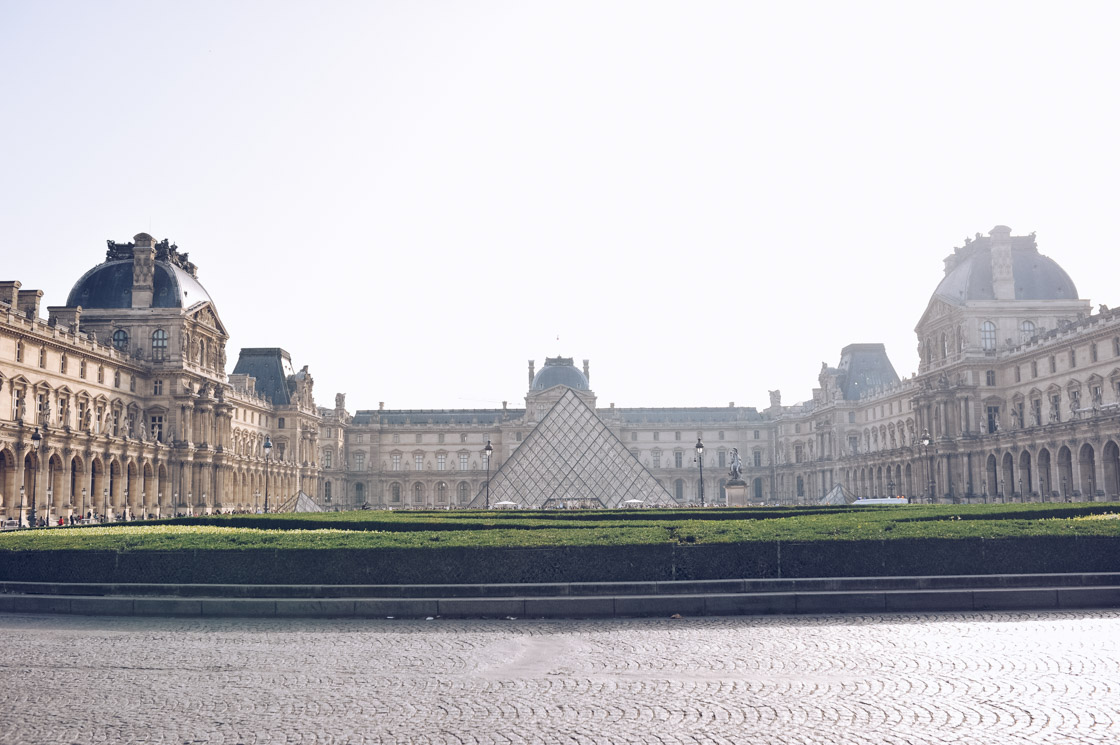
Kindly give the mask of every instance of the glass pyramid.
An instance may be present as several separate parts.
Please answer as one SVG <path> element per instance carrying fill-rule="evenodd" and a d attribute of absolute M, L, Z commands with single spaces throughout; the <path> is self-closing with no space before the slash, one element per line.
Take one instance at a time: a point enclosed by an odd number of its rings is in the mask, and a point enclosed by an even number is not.
<path fill-rule="evenodd" d="M 676 506 L 675 500 L 585 403 L 571 390 L 567 390 L 490 480 L 489 503 L 491 507 L 501 503 L 522 508 L 597 507 L 618 508 L 630 506 Z M 473 508 L 485 507 L 485 486 L 470 504 Z"/>

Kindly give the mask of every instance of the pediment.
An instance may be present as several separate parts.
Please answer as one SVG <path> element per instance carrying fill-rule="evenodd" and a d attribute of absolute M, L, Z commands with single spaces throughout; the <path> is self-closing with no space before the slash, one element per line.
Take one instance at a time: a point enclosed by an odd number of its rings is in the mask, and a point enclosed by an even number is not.
<path fill-rule="evenodd" d="M 937 320 L 953 314 L 958 310 L 959 307 L 936 297 L 932 299 L 915 328 L 916 331 Z"/>
<path fill-rule="evenodd" d="M 224 335 L 227 333 L 216 312 L 211 303 L 207 302 L 201 302 L 189 311 L 189 317 L 195 322 L 208 328 L 212 328 Z"/>

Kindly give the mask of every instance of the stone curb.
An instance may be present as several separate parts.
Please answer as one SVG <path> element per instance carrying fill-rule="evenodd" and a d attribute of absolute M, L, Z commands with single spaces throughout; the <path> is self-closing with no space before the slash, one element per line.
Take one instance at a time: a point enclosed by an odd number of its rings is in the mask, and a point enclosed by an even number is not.
<path fill-rule="evenodd" d="M 140 596 L 77 596 L 0 594 L 0 613 L 192 617 L 317 618 L 592 618 L 612 618 L 738 615 L 911 612 L 1109 608 L 1120 608 L 1120 585 L 1091 587 L 1056 587 L 957 589 L 720 593 L 657 595 L 431 598 L 192 598 Z"/>

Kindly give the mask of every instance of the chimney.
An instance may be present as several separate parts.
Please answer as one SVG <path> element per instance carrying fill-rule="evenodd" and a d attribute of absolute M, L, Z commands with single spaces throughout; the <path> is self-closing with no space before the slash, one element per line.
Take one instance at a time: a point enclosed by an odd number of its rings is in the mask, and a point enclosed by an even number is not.
<path fill-rule="evenodd" d="M 528 375 L 529 385 L 531 389 L 535 374 L 535 360 L 528 360 Z"/>
<path fill-rule="evenodd" d="M 16 281 L 0 282 L 0 302 L 6 303 L 11 307 L 14 312 L 18 307 L 18 292 L 22 282 Z"/>
<path fill-rule="evenodd" d="M 384 410 L 385 404 L 382 400 L 380 403 L 379 401 L 379 410 Z"/>
<path fill-rule="evenodd" d="M 508 406 L 508 402 L 503 400 L 502 405 L 503 410 L 506 410 Z"/>
<path fill-rule="evenodd" d="M 585 359 L 583 361 L 583 373 L 585 378 L 590 384 L 589 364 L 589 360 Z"/>
<path fill-rule="evenodd" d="M 154 239 L 146 233 L 141 233 L 134 236 L 133 259 L 132 308 L 151 308 L 153 295 L 153 281 L 155 257 Z"/>
<path fill-rule="evenodd" d="M 996 226 L 990 231 L 991 243 L 991 259 L 993 292 L 996 300 L 1015 300 L 1015 280 L 1013 276 L 1010 228 L 1006 226 Z"/>
<path fill-rule="evenodd" d="M 72 333 L 78 333 L 80 328 L 80 318 L 82 311 L 82 307 L 51 306 L 47 308 L 48 314 L 48 321 L 51 326 L 61 326 Z"/>
<path fill-rule="evenodd" d="M 17 297 L 18 309 L 20 313 L 31 319 L 37 319 L 39 314 L 39 310 L 41 299 L 43 295 L 43 290 L 20 290 Z"/>

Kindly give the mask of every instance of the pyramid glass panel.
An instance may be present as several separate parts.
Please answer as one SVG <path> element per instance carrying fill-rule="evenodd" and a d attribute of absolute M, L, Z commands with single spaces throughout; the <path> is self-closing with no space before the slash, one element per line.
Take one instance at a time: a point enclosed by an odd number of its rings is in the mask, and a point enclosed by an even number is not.
<path fill-rule="evenodd" d="M 639 500 L 647 506 L 675 506 L 676 502 L 588 406 L 573 391 L 567 390 L 490 479 L 490 503 L 511 502 L 525 508 L 592 506 L 619 508 L 629 501 Z M 472 500 L 471 507 L 483 507 L 486 502 L 484 489 Z"/>

